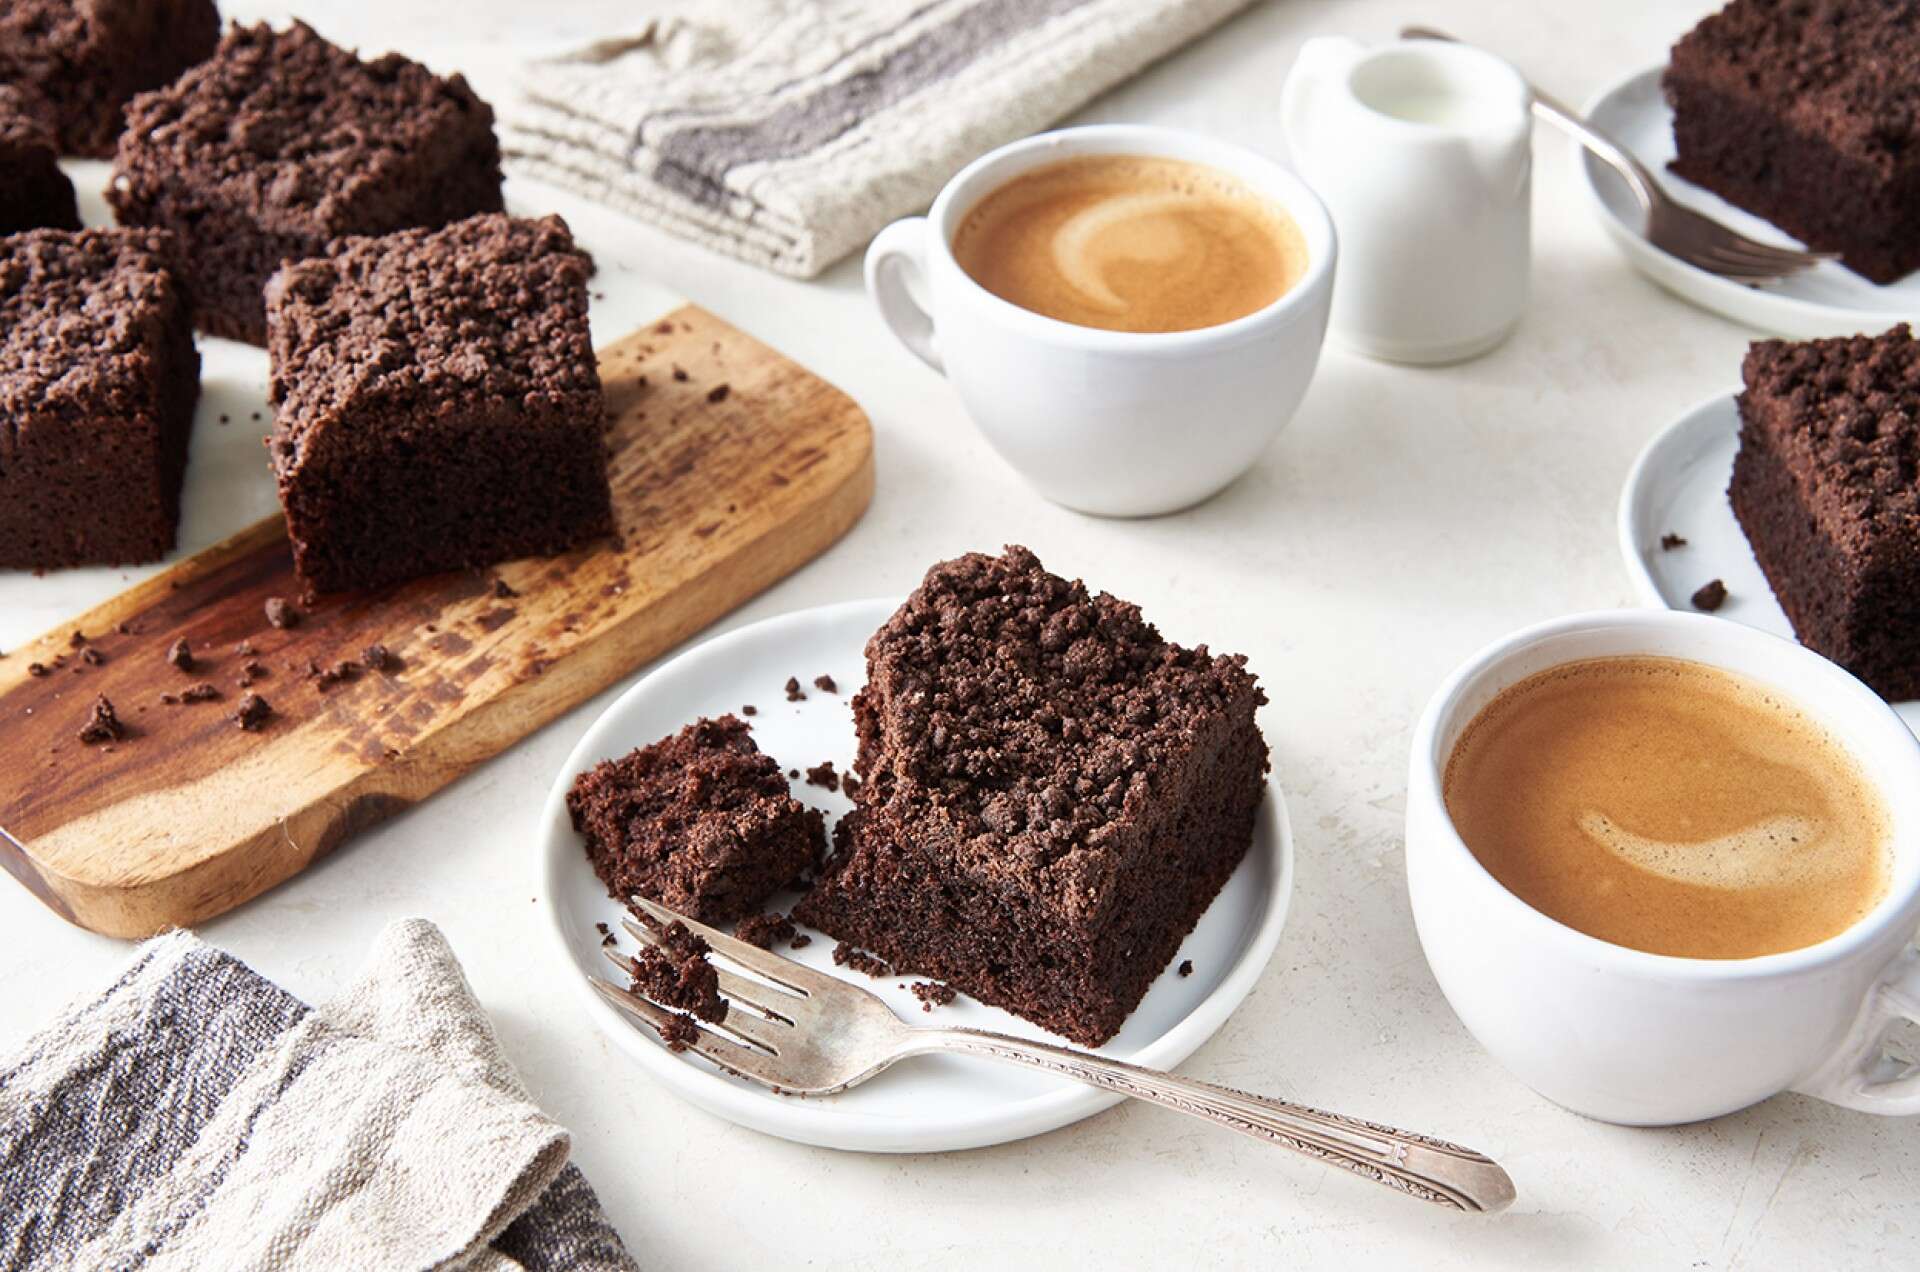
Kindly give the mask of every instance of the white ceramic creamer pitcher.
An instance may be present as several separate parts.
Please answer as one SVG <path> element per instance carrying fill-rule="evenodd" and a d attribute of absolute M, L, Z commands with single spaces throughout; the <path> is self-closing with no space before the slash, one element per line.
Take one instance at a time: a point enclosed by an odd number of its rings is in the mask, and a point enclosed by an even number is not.
<path fill-rule="evenodd" d="M 1295 166 L 1330 206 L 1343 256 L 1330 317 L 1334 336 L 1365 354 L 1401 362 L 1440 363 L 1472 358 L 1496 346 L 1512 331 L 1525 307 L 1529 270 L 1531 131 L 1529 86 L 1513 68 L 1484 51 L 1462 45 L 1406 40 L 1372 48 L 1342 36 L 1307 40 L 1283 88 L 1282 122 Z"/>

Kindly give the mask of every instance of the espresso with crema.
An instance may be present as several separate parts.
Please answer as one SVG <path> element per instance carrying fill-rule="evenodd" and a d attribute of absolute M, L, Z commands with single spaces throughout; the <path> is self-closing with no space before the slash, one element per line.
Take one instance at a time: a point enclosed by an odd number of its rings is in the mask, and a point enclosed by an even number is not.
<path fill-rule="evenodd" d="M 950 246 L 959 267 L 986 290 L 1020 307 L 1071 324 L 1124 332 L 1165 333 L 1215 326 L 1257 312 L 1297 285 L 1309 263 L 1304 235 L 1285 210 L 1228 173 L 1182 160 L 1132 155 L 1088 155 L 1029 170 L 988 194 L 965 214 Z"/>
<path fill-rule="evenodd" d="M 1531 676 L 1494 697 L 1460 736 L 1445 770 L 1443 791 L 1447 812 L 1469 850 L 1504 887 L 1546 916 L 1602 940 L 1652 953 L 1711 959 L 1747 958 L 1805 947 L 1837 935 L 1865 916 L 1888 890 L 1893 856 L 1886 804 L 1850 752 L 1811 716 L 1773 690 L 1729 672 L 1694 662 L 1654 657 L 1614 657 L 1572 663 Z"/>

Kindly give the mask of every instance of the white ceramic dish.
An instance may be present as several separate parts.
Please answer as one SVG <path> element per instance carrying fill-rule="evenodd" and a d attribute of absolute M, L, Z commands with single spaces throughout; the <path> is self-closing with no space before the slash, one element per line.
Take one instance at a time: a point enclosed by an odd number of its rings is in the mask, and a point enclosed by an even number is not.
<path fill-rule="evenodd" d="M 1121 1097 L 989 1062 L 937 1056 L 911 1058 L 854 1090 L 826 1099 L 785 1098 L 720 1072 L 691 1054 L 672 1055 L 651 1032 L 607 1006 L 588 988 L 585 976 L 607 970 L 596 922 L 615 926 L 622 913 L 593 874 L 565 809 L 564 796 L 577 772 L 669 734 L 695 718 L 756 706 L 755 740 L 784 766 L 803 769 L 828 758 L 844 771 L 853 758 L 855 742 L 848 700 L 864 679 L 863 645 L 899 603 L 871 599 L 778 616 L 705 642 L 655 670 L 621 696 L 586 733 L 556 778 L 540 817 L 536 888 L 551 920 L 550 933 L 580 974 L 572 979 L 579 1004 L 615 1044 L 668 1089 L 711 1113 L 764 1133 L 830 1148 L 900 1152 L 952 1150 L 1001 1143 L 1057 1128 L 1109 1107 Z M 1292 845 L 1281 791 L 1273 784 L 1247 858 L 1104 1054 L 1154 1067 L 1172 1068 L 1210 1037 L 1251 989 L 1272 955 L 1285 918 L 1293 876 Z M 875 980 L 832 967 L 833 940 L 817 935 L 805 951 L 779 951 L 880 993 L 906 1020 L 926 1020 L 904 977 Z M 1033 1025 L 964 997 L 934 1012 L 938 1022 L 1050 1039 Z M 850 806 L 842 796 L 795 782 L 796 795 L 835 816 Z M 806 684 L 807 701 L 789 704 L 780 688 L 790 675 Z M 822 672 L 835 678 L 840 692 L 824 694 L 809 683 Z M 1173 969 L 1186 958 L 1195 965 L 1191 976 L 1180 978 Z M 784 911 L 794 898 L 786 895 L 772 903 Z"/>
<path fill-rule="evenodd" d="M 1728 588 L 1728 598 L 1715 615 L 1791 639 L 1794 629 L 1775 598 L 1726 496 L 1738 443 L 1739 418 L 1731 392 L 1704 401 L 1652 440 L 1635 461 L 1624 488 L 1618 511 L 1618 539 L 1635 592 L 1643 604 L 1691 612 L 1693 591 L 1717 577 Z M 1894 708 L 1910 727 L 1920 732 L 1920 702 L 1906 702 Z M 1684 547 L 1664 551 L 1659 539 L 1672 532 L 1688 540 Z"/>
<path fill-rule="evenodd" d="M 1920 318 L 1920 273 L 1885 286 L 1875 285 L 1836 264 L 1823 264 L 1770 288 L 1752 288 L 1694 268 L 1651 246 L 1641 235 L 1642 216 L 1619 174 L 1591 155 L 1583 153 L 1577 177 L 1606 232 L 1634 266 L 1664 288 L 1694 304 L 1759 329 L 1790 338 L 1877 333 L 1903 320 Z M 1789 246 L 1800 245 L 1774 226 L 1677 177 L 1667 168 L 1675 153 L 1671 112 L 1660 90 L 1661 67 L 1632 74 L 1596 96 L 1587 106 L 1584 114 L 1638 157 L 1676 199 L 1757 240 Z"/>

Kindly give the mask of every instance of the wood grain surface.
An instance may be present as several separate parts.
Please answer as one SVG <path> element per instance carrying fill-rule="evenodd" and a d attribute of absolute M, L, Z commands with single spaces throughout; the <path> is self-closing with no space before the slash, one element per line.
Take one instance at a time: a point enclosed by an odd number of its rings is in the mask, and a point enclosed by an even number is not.
<path fill-rule="evenodd" d="M 483 571 L 434 576 L 382 591 L 302 599 L 281 520 L 268 519 L 176 565 L 0 659 L 0 861 L 66 919 L 101 933 L 131 938 L 213 917 L 287 879 L 361 829 L 404 809 L 708 625 L 826 549 L 859 519 L 873 492 L 871 433 L 866 417 L 844 393 L 691 305 L 601 351 L 611 422 L 611 471 L 618 536 L 558 557 L 517 560 Z M 249 660 L 266 673 L 249 687 L 270 702 L 274 714 L 259 732 L 242 731 L 233 720 Z M 87 745 L 77 738 L 96 697 L 106 696 L 130 734 L 117 743 Z M 361 660 L 371 644 L 386 645 L 398 665 L 332 683 L 313 672 Z M 299 623 L 283 630 L 267 623 L 264 604 L 275 596 L 295 602 Z M 184 672 L 167 661 L 168 648 L 184 637 L 197 667 Z M 202 703 L 163 701 L 203 682 L 220 695 Z"/>

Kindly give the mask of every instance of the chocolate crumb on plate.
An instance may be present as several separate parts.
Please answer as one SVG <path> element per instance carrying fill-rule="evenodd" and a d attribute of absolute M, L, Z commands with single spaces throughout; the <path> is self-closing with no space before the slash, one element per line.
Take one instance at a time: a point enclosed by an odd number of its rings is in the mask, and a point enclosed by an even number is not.
<path fill-rule="evenodd" d="M 1181 962 L 1177 970 L 1178 975 L 1183 978 L 1191 976 L 1194 970 L 1193 962 L 1189 959 Z"/>
<path fill-rule="evenodd" d="M 838 685 L 831 675 L 823 674 L 815 677 L 813 681 L 814 686 L 824 692 L 838 693 Z"/>
<path fill-rule="evenodd" d="M 186 638 L 179 638 L 170 646 L 166 654 L 166 661 L 179 670 L 189 672 L 195 669 L 196 662 Z"/>
<path fill-rule="evenodd" d="M 840 778 L 832 761 L 829 760 L 808 768 L 805 777 L 806 783 L 832 791 L 837 791 L 840 786 Z"/>
<path fill-rule="evenodd" d="M 729 1004 L 720 996 L 717 971 L 707 958 L 710 948 L 706 941 L 689 930 L 683 923 L 675 921 L 658 934 L 658 943 L 644 945 L 629 963 L 635 992 L 665 1007 L 690 1012 L 704 1020 L 717 1023 L 725 1020 Z"/>
<path fill-rule="evenodd" d="M 300 620 L 300 613 L 286 599 L 279 597 L 270 597 L 264 603 L 265 617 L 270 625 L 277 629 L 289 629 L 297 626 Z"/>
<path fill-rule="evenodd" d="M 1716 578 L 1696 590 L 1691 597 L 1691 603 L 1696 609 L 1710 613 L 1718 610 L 1725 602 L 1728 596 L 1728 591 L 1722 580 Z"/>
<path fill-rule="evenodd" d="M 806 695 L 802 689 L 797 677 L 789 677 L 784 686 L 784 690 L 787 701 L 792 702 L 802 701 L 806 699 Z"/>
<path fill-rule="evenodd" d="M 950 986 L 943 983 L 922 981 L 914 983 L 911 988 L 913 995 L 921 1002 L 923 1012 L 930 1012 L 934 1006 L 946 1006 L 954 1002 L 958 993 Z"/>
<path fill-rule="evenodd" d="M 78 733 L 78 738 L 82 743 L 91 744 L 124 740 L 128 734 L 125 727 L 119 720 L 111 703 L 105 696 L 97 696 L 93 704 L 88 719 Z"/>
<path fill-rule="evenodd" d="M 219 690 L 209 682 L 200 682 L 183 691 L 180 697 L 181 702 L 192 703 L 215 700 L 222 696 Z"/>
<path fill-rule="evenodd" d="M 798 933 L 792 937 L 790 948 L 794 950 L 804 949 L 811 944 L 812 937 L 805 933 Z"/>
<path fill-rule="evenodd" d="M 741 713 L 744 716 L 751 717 L 758 714 L 757 707 L 751 704 L 747 704 L 742 706 Z"/>
<path fill-rule="evenodd" d="M 796 934 L 796 929 L 788 916 L 770 911 L 749 916 L 739 921 L 734 930 L 734 936 L 762 949 L 771 950 L 776 941 L 791 940 Z"/>
<path fill-rule="evenodd" d="M 1664 552 L 1687 546 L 1688 540 L 1677 533 L 1669 532 L 1663 534 L 1658 542 L 1660 547 Z"/>
<path fill-rule="evenodd" d="M 886 961 L 845 941 L 840 941 L 833 951 L 833 963 L 878 979 L 893 975 L 893 968 Z"/>
<path fill-rule="evenodd" d="M 241 698 L 233 718 L 240 729 L 251 732 L 261 730 L 274 712 L 267 700 L 255 693 L 249 692 Z"/>

